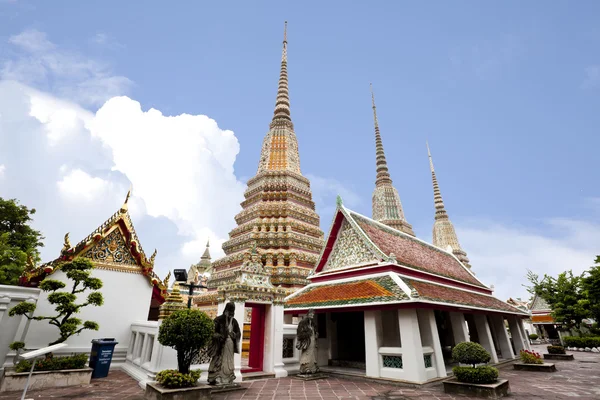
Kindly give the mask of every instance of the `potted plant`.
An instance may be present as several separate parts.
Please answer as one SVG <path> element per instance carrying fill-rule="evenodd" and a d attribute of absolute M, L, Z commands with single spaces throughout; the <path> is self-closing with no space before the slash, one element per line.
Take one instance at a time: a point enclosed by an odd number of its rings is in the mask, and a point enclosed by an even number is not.
<path fill-rule="evenodd" d="M 539 336 L 536 334 L 529 334 L 529 338 L 531 343 L 536 342 Z"/>
<path fill-rule="evenodd" d="M 214 332 L 214 323 L 205 313 L 198 310 L 186 309 L 174 312 L 164 319 L 159 329 L 158 341 L 161 345 L 172 347 L 177 351 L 178 370 L 163 370 L 156 375 L 156 382 L 147 383 L 145 397 L 147 399 L 210 399 L 211 387 L 207 385 L 199 385 L 198 380 L 201 374 L 199 370 L 190 370 L 192 361 L 198 354 L 211 340 Z"/>
<path fill-rule="evenodd" d="M 462 394 L 480 397 L 497 398 L 508 395 L 510 389 L 507 379 L 498 379 L 498 370 L 494 367 L 481 364 L 487 364 L 491 358 L 490 354 L 478 343 L 470 342 L 464 342 L 456 345 L 452 352 L 452 358 L 460 364 L 462 364 L 453 368 L 453 373 L 455 378 L 443 382 L 445 393 L 451 393 Z"/>
<path fill-rule="evenodd" d="M 565 348 L 562 346 L 554 346 L 550 345 L 552 346 L 547 346 L 547 349 L 548 353 L 544 354 L 543 357 L 544 359 L 557 360 L 566 360 L 564 361 L 574 360 L 574 358 L 573 354 L 566 354 Z"/>
<path fill-rule="evenodd" d="M 556 370 L 555 365 L 550 363 L 544 363 L 542 356 L 538 353 L 533 351 L 525 350 L 520 350 L 520 357 L 521 363 L 514 363 L 514 369 L 517 370 L 535 371 L 546 372 L 555 372 Z"/>
<path fill-rule="evenodd" d="M 9 316 L 25 316 L 28 320 L 45 321 L 58 328 L 58 337 L 48 344 L 52 345 L 64 342 L 71 336 L 78 334 L 84 330 L 99 330 L 99 325 L 93 321 L 83 321 L 76 316 L 84 306 L 101 306 L 103 302 L 103 296 L 98 290 L 104 285 L 100 279 L 91 276 L 91 272 L 94 266 L 87 258 L 77 258 L 72 261 L 64 263 L 58 266 L 73 283 L 69 289 L 62 291 L 68 285 L 62 281 L 45 278 L 39 285 L 40 290 L 48 293 L 47 298 L 49 303 L 55 307 L 55 314 L 47 316 L 39 315 L 34 316 L 36 304 L 24 301 L 13 307 L 9 312 Z M 88 353 L 62 357 L 54 357 L 50 352 L 45 359 L 36 361 L 30 387 L 37 389 L 62 386 L 71 386 L 91 383 L 92 369 L 86 367 Z M 21 360 L 16 363 L 14 369 L 6 370 L 0 391 L 9 390 L 20 390 L 24 388 L 31 365 L 31 361 Z M 26 346 L 25 342 L 14 342 L 9 347 L 16 352 L 15 360 Z M 77 303 L 78 295 L 84 294 L 85 291 L 87 295 L 84 301 Z M 61 379 L 65 374 L 69 375 L 68 379 Z"/>

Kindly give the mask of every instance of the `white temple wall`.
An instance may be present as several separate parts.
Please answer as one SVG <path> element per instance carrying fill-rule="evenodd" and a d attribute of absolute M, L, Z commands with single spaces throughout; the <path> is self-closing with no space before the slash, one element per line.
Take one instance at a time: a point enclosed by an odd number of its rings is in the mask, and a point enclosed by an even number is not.
<path fill-rule="evenodd" d="M 22 316 L 9 317 L 9 310 L 23 301 L 37 303 L 41 290 L 34 288 L 27 288 L 16 286 L 0 285 L 0 377 L 5 366 L 12 366 L 12 362 L 15 352 L 10 350 L 9 346 L 12 342 L 19 341 L 24 341 L 30 324 L 26 317 Z"/>
<path fill-rule="evenodd" d="M 87 320 L 96 321 L 99 325 L 99 331 L 84 330 L 79 334 L 69 338 L 66 342 L 68 346 L 55 354 L 90 353 L 93 339 L 104 338 L 114 338 L 118 343 L 115 348 L 111 365 L 124 363 L 131 338 L 131 326 L 133 321 L 147 321 L 153 288 L 147 277 L 139 274 L 111 271 L 103 269 L 93 269 L 92 276 L 102 280 L 104 286 L 100 290 L 104 299 L 104 304 L 98 307 L 92 306 L 86 306 L 75 316 L 83 321 Z M 32 321 L 25 341 L 28 348 L 38 348 L 46 346 L 59 337 L 58 328 L 45 321 Z M 34 316 L 51 316 L 56 314 L 55 307 L 47 301 L 47 293 L 42 292 Z M 67 285 L 64 290 L 70 289 L 73 283 L 61 270 L 51 275 L 50 279 L 63 281 Z M 77 295 L 77 303 L 84 302 L 89 291 Z"/>

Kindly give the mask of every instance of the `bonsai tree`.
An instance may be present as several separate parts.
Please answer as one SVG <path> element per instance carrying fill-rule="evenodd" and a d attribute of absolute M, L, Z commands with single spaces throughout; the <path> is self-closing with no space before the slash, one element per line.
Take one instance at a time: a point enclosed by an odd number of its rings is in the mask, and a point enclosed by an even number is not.
<path fill-rule="evenodd" d="M 172 370 L 165 370 L 160 372 L 155 379 L 165 387 L 172 388 L 186 387 L 195 385 L 200 376 L 200 371 L 190 371 L 190 367 L 194 358 L 199 354 L 200 350 L 206 346 L 211 340 L 214 332 L 214 322 L 205 313 L 198 310 L 188 309 L 175 311 L 165 319 L 164 319 L 159 329 L 158 341 L 161 345 L 172 347 L 177 351 L 178 371 Z"/>
<path fill-rule="evenodd" d="M 533 340 L 537 340 L 539 336 L 536 334 L 530 334 L 529 337 L 529 339 L 535 341 Z"/>
<path fill-rule="evenodd" d="M 102 281 L 98 278 L 91 277 L 91 271 L 94 267 L 90 260 L 79 258 L 63 264 L 59 267 L 74 284 L 69 291 L 60 291 L 67 286 L 64 282 L 45 278 L 38 287 L 45 292 L 49 292 L 47 299 L 50 304 L 55 305 L 56 315 L 50 316 L 33 316 L 37 304 L 21 302 L 9 311 L 9 316 L 21 315 L 31 320 L 48 320 L 49 324 L 56 326 L 59 331 L 59 337 L 48 345 L 52 345 L 64 342 L 70 337 L 84 330 L 99 330 L 99 325 L 93 321 L 82 321 L 74 316 L 84 307 L 91 305 L 100 307 L 103 303 L 103 296 L 98 290 L 103 287 Z M 77 295 L 87 290 L 91 291 L 83 303 L 76 303 Z"/>
<path fill-rule="evenodd" d="M 453 372 L 458 381 L 462 382 L 480 384 L 492 383 L 496 381 L 498 377 L 498 370 L 490 366 L 476 366 L 479 364 L 484 364 L 489 362 L 491 358 L 490 354 L 479 344 L 474 342 L 463 342 L 456 345 L 452 351 L 452 358 L 461 364 L 467 364 L 471 366 L 457 366 L 453 368 Z"/>

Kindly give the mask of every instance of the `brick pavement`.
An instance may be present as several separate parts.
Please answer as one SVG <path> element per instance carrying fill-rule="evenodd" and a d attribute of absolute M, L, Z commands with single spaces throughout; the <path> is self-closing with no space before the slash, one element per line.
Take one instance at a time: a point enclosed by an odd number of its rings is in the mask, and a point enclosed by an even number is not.
<path fill-rule="evenodd" d="M 247 390 L 212 395 L 214 400 L 253 400 L 257 399 L 274 400 L 332 400 L 336 399 L 371 400 L 442 399 L 463 399 L 467 397 L 446 396 L 440 383 L 430 387 L 410 388 L 357 380 L 333 378 L 306 382 L 290 378 L 260 380 L 241 383 Z M 523 400 L 528 399 L 565 399 L 574 397 L 583 400 L 600 399 L 600 354 L 575 352 L 575 361 L 556 361 L 558 372 L 552 373 L 514 371 L 511 363 L 500 367 L 500 376 L 509 379 L 512 394 L 510 398 Z M 38 400 L 55 399 L 114 399 L 139 400 L 143 399 L 143 392 L 134 380 L 121 371 L 112 371 L 106 379 L 93 380 L 91 385 L 71 388 L 60 388 L 42 391 L 31 391 L 27 397 Z M 20 400 L 20 393 L 0 393 L 0 400 Z M 544 351 L 544 346 L 534 346 L 536 351 L 540 352 Z"/>

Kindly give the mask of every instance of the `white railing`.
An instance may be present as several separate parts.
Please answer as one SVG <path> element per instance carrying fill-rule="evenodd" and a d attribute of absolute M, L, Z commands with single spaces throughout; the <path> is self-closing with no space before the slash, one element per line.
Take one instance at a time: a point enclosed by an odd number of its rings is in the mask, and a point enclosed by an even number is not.
<path fill-rule="evenodd" d="M 143 322 L 134 322 L 131 326 L 131 334 L 126 359 L 127 363 L 132 363 L 143 368 L 148 369 L 151 361 L 155 342 L 158 332 L 158 321 L 145 321 Z"/>
<path fill-rule="evenodd" d="M 282 345 L 283 352 L 283 360 L 284 368 L 289 372 L 299 370 L 300 351 L 296 348 L 297 325 L 293 324 L 283 324 L 283 347 Z M 290 345 L 292 350 L 292 356 L 290 357 L 289 349 Z"/>

